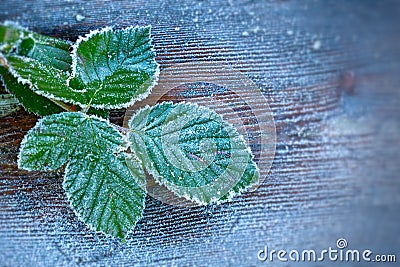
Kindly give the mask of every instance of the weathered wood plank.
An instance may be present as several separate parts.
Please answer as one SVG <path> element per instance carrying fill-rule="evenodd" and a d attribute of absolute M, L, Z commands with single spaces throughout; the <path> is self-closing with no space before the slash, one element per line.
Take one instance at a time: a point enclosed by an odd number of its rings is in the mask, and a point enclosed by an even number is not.
<path fill-rule="evenodd" d="M 263 264 L 257 260 L 257 251 L 267 245 L 275 249 L 323 249 L 334 245 L 338 238 L 345 236 L 353 248 L 368 248 L 378 252 L 397 253 L 399 245 L 398 210 L 400 205 L 398 172 L 399 146 L 399 93 L 400 37 L 399 4 L 394 1 L 369 2 L 359 1 L 318 1 L 314 2 L 286 1 L 113 1 L 18 1 L 1 1 L 0 18 L 19 21 L 22 25 L 45 34 L 74 40 L 78 36 L 98 27 L 110 25 L 152 24 L 158 61 L 163 70 L 178 63 L 204 60 L 228 65 L 245 75 L 257 85 L 268 100 L 275 122 L 277 137 L 276 152 L 272 167 L 264 182 L 257 190 L 235 198 L 232 202 L 217 206 L 186 208 L 173 207 L 149 198 L 143 219 L 124 243 L 93 233 L 79 221 L 68 206 L 62 187 L 62 173 L 25 172 L 17 169 L 16 162 L 19 144 L 25 134 L 36 122 L 35 116 L 19 111 L 0 120 L 0 266 L 125 265 L 177 265 L 252 266 Z M 111 121 L 122 125 L 124 112 L 113 111 Z M 163 99 L 182 100 L 172 92 Z M 260 105 L 250 107 L 255 111 L 266 108 Z M 83 21 L 76 21 L 77 14 L 85 16 Z M 250 144 L 257 147 L 257 137 Z M 200 100 L 210 101 L 204 94 Z M 249 118 L 249 113 L 243 113 L 244 118 Z M 233 96 L 220 94 L 229 99 Z"/>

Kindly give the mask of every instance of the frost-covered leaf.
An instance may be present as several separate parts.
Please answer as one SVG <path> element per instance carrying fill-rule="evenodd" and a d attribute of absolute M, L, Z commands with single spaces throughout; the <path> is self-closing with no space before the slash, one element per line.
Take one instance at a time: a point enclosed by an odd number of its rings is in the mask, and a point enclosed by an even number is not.
<path fill-rule="evenodd" d="M 0 25 L 0 45 L 2 48 L 3 53 L 13 52 L 14 53 L 21 56 L 25 56 L 37 60 L 43 64 L 52 66 L 58 69 L 68 71 L 71 69 L 72 59 L 69 50 L 71 42 L 64 40 L 43 35 L 30 31 L 25 28 L 21 27 L 17 24 L 10 22 L 6 22 Z"/>
<path fill-rule="evenodd" d="M 192 104 L 183 103 L 175 104 L 165 102 L 153 107 L 146 107 L 135 114 L 130 120 L 128 138 L 131 143 L 131 150 L 135 151 L 149 173 L 153 175 L 156 180 L 178 195 L 202 204 L 227 199 L 231 196 L 258 182 L 259 172 L 243 139 L 233 126 L 224 121 L 219 115 L 209 109 Z"/>
<path fill-rule="evenodd" d="M 35 59 L 45 64 L 56 68 L 61 70 L 68 71 L 71 69 L 72 59 L 69 52 L 69 48 L 71 45 L 71 43 L 60 39 L 53 38 L 35 33 L 31 33 L 18 44 L 17 49 L 17 54 L 23 56 Z"/>
<path fill-rule="evenodd" d="M 43 96 L 65 102 L 74 104 L 89 103 L 89 97 L 81 91 L 75 90 L 68 86 L 67 85 L 66 81 L 68 77 L 68 73 L 51 66 L 43 64 L 37 60 L 25 57 L 12 55 L 7 57 L 10 72 L 23 84 L 29 85 L 32 91 Z"/>
<path fill-rule="evenodd" d="M 47 66 L 34 59 L 18 56 L 9 56 L 7 60 L 8 60 L 9 69 L 13 76 L 18 78 L 19 82 L 27 86 L 34 93 L 44 97 L 60 101 L 77 105 L 76 110 L 82 110 L 92 103 L 93 97 L 97 94 L 96 98 L 100 96 L 111 101 L 113 101 L 114 92 L 111 84 L 111 88 L 107 87 L 100 94 L 93 91 L 80 91 L 66 85 L 66 81 L 68 77 L 68 74 L 51 66 Z M 95 108 L 93 104 L 92 106 L 88 111 L 89 114 L 94 114 L 106 118 L 108 117 L 108 110 L 101 108 Z"/>
<path fill-rule="evenodd" d="M 64 110 L 54 103 L 49 99 L 53 99 L 65 103 L 75 104 L 90 102 L 88 96 L 79 91 L 73 89 L 65 84 L 68 74 L 64 71 L 60 70 L 48 65 L 45 65 L 37 60 L 25 57 L 12 55 L 14 56 L 8 56 L 7 61 L 11 75 L 5 72 L 6 69 L 0 66 L 0 74 L 3 78 L 5 84 L 10 83 L 10 86 L 7 86 L 9 92 L 13 93 L 19 99 L 26 109 L 40 116 L 48 115 L 61 112 Z M 102 109 L 97 109 L 92 107 L 88 109 L 87 113 L 97 115 L 104 118 L 108 118 L 108 110 Z M 79 105 L 74 109 L 77 111 L 83 110 Z M 74 108 L 65 104 L 70 109 Z"/>
<path fill-rule="evenodd" d="M 36 45 L 31 42 L 33 38 L 27 39 L 20 43 L 19 55 L 9 54 L 7 58 L 11 73 L 22 82 L 30 85 L 33 91 L 46 97 L 77 105 L 84 109 L 89 106 L 99 109 L 105 109 L 126 107 L 135 101 L 147 96 L 158 78 L 158 66 L 155 60 L 155 54 L 152 48 L 149 27 L 132 27 L 122 30 L 113 30 L 109 28 L 93 32 L 87 36 L 78 40 L 73 50 L 72 76 L 57 63 L 68 62 L 60 59 L 58 54 L 63 55 L 64 49 L 57 52 L 51 50 L 60 47 L 57 42 L 50 45 L 48 53 L 54 61 L 46 60 L 45 56 L 39 57 L 40 53 L 36 53 Z"/>
<path fill-rule="evenodd" d="M 82 107 L 69 105 L 65 103 L 68 97 L 74 97 L 80 99 L 86 99 L 82 95 L 66 85 L 65 81 L 67 74 L 50 66 L 46 66 L 36 60 L 18 56 L 9 56 L 7 62 L 13 75 L 4 67 L 0 66 L 0 77 L 7 91 L 15 95 L 25 109 L 39 116 L 43 116 L 62 112 L 65 110 L 59 105 L 63 105 L 68 110 L 82 111 Z M 110 111 L 96 109 L 91 107 L 87 111 L 88 114 L 93 114 L 107 119 Z M 50 99 L 59 101 L 57 104 Z"/>
<path fill-rule="evenodd" d="M 59 39 L 46 36 L 30 31 L 12 22 L 6 22 L 0 25 L 0 37 L 1 51 L 5 54 L 0 54 L 5 62 L 7 67 L 9 57 L 16 55 L 27 57 L 32 61 L 35 60 L 43 66 L 50 66 L 59 70 L 70 71 L 72 60 L 69 52 L 70 42 Z M 25 84 L 18 84 L 18 79 L 12 75 L 8 74 L 7 69 L 0 65 L 0 75 L 7 90 L 14 95 L 27 110 L 39 116 L 47 115 L 62 112 L 62 108 L 43 96 L 39 95 L 31 90 L 29 85 Z M 29 80 L 30 76 L 25 78 Z"/>
<path fill-rule="evenodd" d="M 66 112 L 47 116 L 39 120 L 35 127 L 30 130 L 22 142 L 18 163 L 19 167 L 28 170 L 54 170 L 66 164 L 63 186 L 66 192 L 71 205 L 80 218 L 93 229 L 115 236 L 123 238 L 129 230 L 133 228 L 137 221 L 141 218 L 144 207 L 145 192 L 143 188 L 143 171 L 138 163 L 131 159 L 130 166 L 133 171 L 128 169 L 123 152 L 124 140 L 123 136 L 112 126 L 107 121 L 78 112 Z"/>
<path fill-rule="evenodd" d="M 132 230 L 136 223 L 142 216 L 145 204 L 144 202 L 146 194 L 143 187 L 139 185 L 137 180 L 143 179 L 144 175 L 143 170 L 137 162 L 133 163 L 136 165 L 135 172 L 127 168 L 124 157 L 121 155 L 117 157 L 109 153 L 104 154 L 102 158 L 82 160 L 83 159 L 73 159 L 67 166 L 65 172 L 65 177 L 63 186 L 66 192 L 70 202 L 76 213 L 82 218 L 84 222 L 90 225 L 92 229 L 106 233 L 117 237 L 124 238 L 129 230 Z"/>
<path fill-rule="evenodd" d="M 46 98 L 37 94 L 30 89 L 28 85 L 24 85 L 18 82 L 18 80 L 9 73 L 6 68 L 0 66 L 0 79 L 7 92 L 12 93 L 19 102 L 23 104 L 24 108 L 28 111 L 33 113 L 39 116 L 43 116 L 62 112 L 63 109 Z"/>
<path fill-rule="evenodd" d="M 90 95 L 90 102 L 92 106 L 100 108 L 104 107 L 111 108 L 118 108 L 125 107 L 137 100 L 146 97 L 150 92 L 158 77 L 158 65 L 155 60 L 155 53 L 152 47 L 150 33 L 150 27 L 129 27 L 122 30 L 114 30 L 110 28 L 94 31 L 78 40 L 72 52 L 73 63 L 72 68 L 73 73 L 69 81 L 69 85 L 79 90 L 86 89 L 86 94 Z"/>

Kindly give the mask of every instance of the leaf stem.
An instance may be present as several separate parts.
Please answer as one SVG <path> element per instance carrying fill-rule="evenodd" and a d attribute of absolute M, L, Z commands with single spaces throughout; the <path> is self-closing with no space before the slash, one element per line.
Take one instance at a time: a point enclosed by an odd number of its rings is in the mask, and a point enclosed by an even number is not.
<path fill-rule="evenodd" d="M 0 52 L 0 64 L 7 69 L 9 69 L 8 61 L 7 60 L 5 56 Z"/>
<path fill-rule="evenodd" d="M 50 101 L 67 111 L 71 112 L 75 112 L 77 111 L 72 108 L 72 107 L 65 103 L 64 102 L 49 98 L 48 98 Z"/>
<path fill-rule="evenodd" d="M 132 129 L 127 128 L 111 123 L 114 127 L 122 133 L 125 134 L 132 131 L 130 130 Z"/>

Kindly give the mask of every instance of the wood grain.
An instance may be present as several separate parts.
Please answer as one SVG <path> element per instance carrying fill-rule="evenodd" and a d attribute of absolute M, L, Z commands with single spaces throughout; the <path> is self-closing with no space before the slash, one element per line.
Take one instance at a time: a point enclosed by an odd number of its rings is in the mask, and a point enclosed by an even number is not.
<path fill-rule="evenodd" d="M 228 65 L 255 83 L 268 101 L 275 123 L 277 137 L 275 157 L 262 185 L 255 191 L 247 193 L 226 204 L 188 208 L 170 206 L 151 198 L 147 199 L 144 217 L 125 243 L 92 232 L 77 218 L 69 207 L 62 186 L 62 171 L 47 173 L 20 171 L 16 165 L 18 147 L 24 135 L 37 121 L 36 117 L 20 110 L 0 120 L 0 266 L 144 266 L 254 266 L 267 264 L 257 260 L 257 252 L 266 245 L 273 249 L 324 249 L 335 244 L 338 238 L 346 238 L 352 248 L 368 248 L 379 253 L 397 253 L 400 243 L 398 223 L 400 202 L 399 189 L 399 92 L 400 38 L 399 3 L 394 1 L 232 1 L 26 1 L 1 1 L 0 12 L 2 20 L 12 20 L 41 33 L 73 40 L 92 29 L 108 25 L 123 26 L 151 24 L 158 61 L 163 71 L 174 64 L 204 60 Z M 122 125 L 125 111 L 113 111 L 111 121 Z M 176 94 L 170 93 L 164 99 L 181 100 Z M 305 266 L 331 266 L 330 261 Z M 251 119 L 251 112 L 243 112 L 242 119 Z M 209 86 L 209 90 L 218 95 L 218 87 Z M 256 149 L 258 138 L 248 141 Z M 205 92 L 196 97 L 209 101 Z M 83 21 L 76 21 L 77 14 L 86 17 Z M 265 107 L 251 106 L 253 112 Z M 267 265 L 284 266 L 279 261 Z M 228 100 L 233 96 L 221 94 Z"/>

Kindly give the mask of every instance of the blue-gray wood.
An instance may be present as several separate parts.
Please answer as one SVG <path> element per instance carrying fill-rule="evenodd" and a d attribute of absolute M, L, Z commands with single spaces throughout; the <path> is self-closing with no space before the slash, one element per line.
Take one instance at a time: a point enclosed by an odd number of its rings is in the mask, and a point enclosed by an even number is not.
<path fill-rule="evenodd" d="M 399 219 L 400 197 L 399 192 L 400 98 L 400 3 L 396 1 L 185 1 L 100 1 L 2 0 L 0 6 L 0 20 L 12 20 L 41 33 L 72 40 L 92 29 L 105 26 L 151 25 L 158 60 L 162 70 L 174 64 L 202 60 L 229 65 L 255 83 L 268 100 L 275 121 L 277 137 L 275 157 L 270 171 L 258 189 L 234 198 L 232 202 L 219 205 L 188 208 L 170 206 L 148 197 L 143 218 L 133 232 L 129 234 L 126 243 L 93 232 L 78 219 L 68 205 L 62 186 L 62 172 L 43 173 L 18 170 L 16 163 L 19 144 L 25 134 L 37 121 L 36 117 L 21 110 L 0 119 L 0 266 L 206 266 L 298 266 L 296 262 L 260 262 L 256 254 L 267 245 L 270 250 L 337 249 L 336 240 L 346 238 L 349 249 L 371 249 L 374 254 L 399 254 L 400 242 Z M 335 263 L 326 258 L 321 262 L 306 262 L 303 266 L 364 266 L 365 263 Z M 193 97 L 209 97 L 209 90 L 222 97 L 233 97 L 215 85 Z M 111 120 L 122 125 L 124 112 L 113 111 Z M 250 143 L 256 149 L 258 139 L 254 137 Z M 170 93 L 166 98 L 176 100 L 178 96 Z M 264 106 L 251 106 L 254 112 Z"/>

